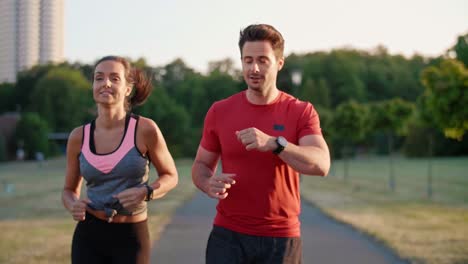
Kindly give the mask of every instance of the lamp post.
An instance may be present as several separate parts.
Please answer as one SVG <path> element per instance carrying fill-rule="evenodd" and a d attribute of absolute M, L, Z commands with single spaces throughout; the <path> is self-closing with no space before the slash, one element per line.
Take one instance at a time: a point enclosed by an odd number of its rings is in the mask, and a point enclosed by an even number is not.
<path fill-rule="evenodd" d="M 297 96 L 299 92 L 299 86 L 301 85 L 302 81 L 302 70 L 297 68 L 295 69 L 293 69 L 291 73 L 291 79 L 294 86 L 293 92 L 293 96 L 294 94 L 297 98 Z"/>
<path fill-rule="evenodd" d="M 298 97 L 299 91 L 299 86 L 301 85 L 302 79 L 302 70 L 297 68 L 295 69 L 293 69 L 291 73 L 291 79 L 294 86 L 293 92 L 293 96 Z M 302 176 L 300 173 L 299 178 L 300 176 L 300 182 L 302 182 Z"/>

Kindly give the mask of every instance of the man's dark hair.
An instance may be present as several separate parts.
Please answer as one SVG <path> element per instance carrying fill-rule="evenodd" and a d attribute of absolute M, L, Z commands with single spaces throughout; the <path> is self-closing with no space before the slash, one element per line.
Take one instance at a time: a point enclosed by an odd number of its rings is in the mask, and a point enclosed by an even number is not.
<path fill-rule="evenodd" d="M 280 32 L 270 25 L 266 24 L 253 24 L 240 31 L 239 44 L 240 51 L 242 57 L 242 50 L 245 42 L 250 41 L 267 41 L 271 44 L 275 54 L 278 59 L 283 57 L 284 47 L 284 40 Z"/>

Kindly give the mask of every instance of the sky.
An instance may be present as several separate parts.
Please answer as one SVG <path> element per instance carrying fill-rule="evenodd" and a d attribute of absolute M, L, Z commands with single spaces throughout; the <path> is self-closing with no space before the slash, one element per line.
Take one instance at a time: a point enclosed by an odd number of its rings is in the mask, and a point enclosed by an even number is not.
<path fill-rule="evenodd" d="M 457 36 L 468 33 L 468 1 L 464 0 L 324 0 L 229 0 L 65 0 L 65 59 L 71 62 L 92 63 L 102 56 L 111 55 L 119 55 L 135 59 L 144 57 L 150 66 L 163 66 L 180 57 L 190 68 L 206 73 L 208 62 L 231 58 L 236 62 L 235 66 L 240 69 L 240 56 L 237 44 L 240 30 L 251 24 L 264 23 L 271 24 L 281 32 L 285 40 L 285 56 L 293 53 L 300 54 L 319 51 L 329 51 L 337 48 L 350 47 L 369 51 L 379 45 L 386 47 L 391 54 L 401 54 L 409 57 L 416 53 L 425 56 L 437 56 L 442 54 L 455 43 Z"/>

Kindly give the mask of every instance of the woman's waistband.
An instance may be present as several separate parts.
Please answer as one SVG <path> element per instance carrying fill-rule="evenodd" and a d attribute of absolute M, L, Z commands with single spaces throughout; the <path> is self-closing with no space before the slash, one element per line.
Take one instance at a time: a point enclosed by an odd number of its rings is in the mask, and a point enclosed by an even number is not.
<path fill-rule="evenodd" d="M 105 212 L 106 211 L 96 210 L 89 208 L 86 209 L 89 214 L 91 214 L 97 218 L 106 221 L 110 223 L 134 223 L 141 222 L 147 219 L 147 211 L 145 210 L 144 212 L 134 215 L 123 215 L 119 214 L 115 215 L 112 217 L 108 217 Z"/>

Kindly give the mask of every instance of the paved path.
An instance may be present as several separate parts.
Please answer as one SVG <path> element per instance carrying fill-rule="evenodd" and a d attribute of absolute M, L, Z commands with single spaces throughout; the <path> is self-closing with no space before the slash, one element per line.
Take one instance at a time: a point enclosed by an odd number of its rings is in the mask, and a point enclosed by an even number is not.
<path fill-rule="evenodd" d="M 365 236 L 345 225 L 338 223 L 324 215 L 317 209 L 306 203 L 302 203 L 301 224 L 301 231 L 303 243 L 303 263 L 337 264 L 344 263 L 355 264 L 406 263 L 398 258 L 388 250 Z M 200 264 L 204 263 L 205 247 L 210 232 L 215 211 L 216 200 L 211 199 L 201 193 L 197 193 L 192 200 L 177 210 L 171 222 L 166 228 L 159 241 L 155 242 L 152 254 L 152 263 L 165 264 L 176 264 L 183 263 Z"/>

